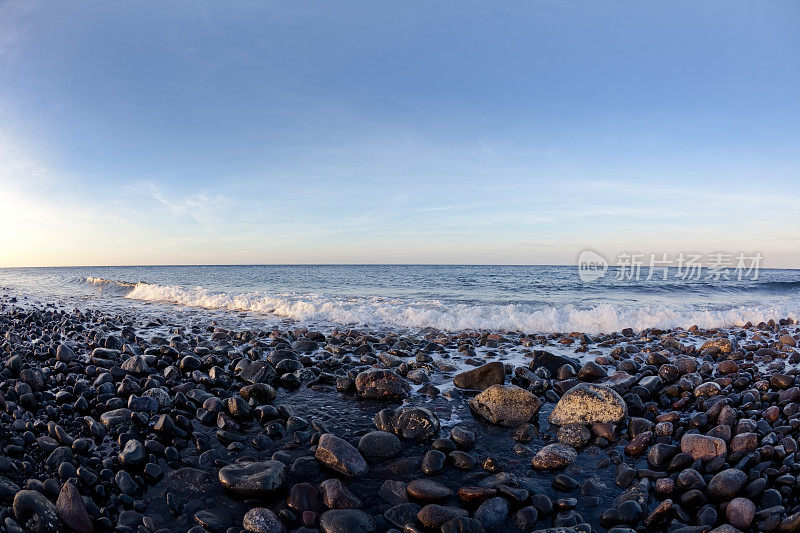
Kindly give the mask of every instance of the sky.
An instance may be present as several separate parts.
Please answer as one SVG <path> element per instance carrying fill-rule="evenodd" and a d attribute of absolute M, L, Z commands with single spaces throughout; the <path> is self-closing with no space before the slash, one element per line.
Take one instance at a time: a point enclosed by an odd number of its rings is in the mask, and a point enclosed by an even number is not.
<path fill-rule="evenodd" d="M 0 266 L 158 264 L 387 263 L 572 264 L 585 247 L 604 253 L 761 252 L 767 267 L 800 267 L 800 3 L 793 1 L 563 1 L 243 2 L 166 1 L 142 2 L 3 0 L 0 4 Z"/>

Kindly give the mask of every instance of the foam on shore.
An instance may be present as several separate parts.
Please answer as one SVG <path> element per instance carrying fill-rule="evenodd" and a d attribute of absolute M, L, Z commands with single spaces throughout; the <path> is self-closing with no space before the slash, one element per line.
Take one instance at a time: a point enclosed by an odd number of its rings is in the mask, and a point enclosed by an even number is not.
<path fill-rule="evenodd" d="M 800 301 L 788 301 L 781 304 L 736 307 L 724 310 L 692 309 L 676 309 L 664 306 L 644 306 L 626 307 L 604 304 L 589 308 L 580 308 L 570 305 L 559 307 L 536 307 L 529 305 L 484 305 L 450 304 L 434 300 L 409 302 L 404 300 L 383 298 L 336 298 L 315 294 L 274 296 L 257 292 L 247 293 L 214 292 L 202 287 L 188 288 L 137 283 L 130 286 L 125 298 L 205 308 L 270 314 L 307 323 L 329 323 L 345 325 L 382 325 L 411 328 L 435 328 L 446 331 L 479 330 L 538 332 L 566 332 L 607 333 L 629 328 L 635 329 L 688 327 L 695 325 L 704 328 L 719 328 L 790 318 L 797 320 L 800 315 Z"/>

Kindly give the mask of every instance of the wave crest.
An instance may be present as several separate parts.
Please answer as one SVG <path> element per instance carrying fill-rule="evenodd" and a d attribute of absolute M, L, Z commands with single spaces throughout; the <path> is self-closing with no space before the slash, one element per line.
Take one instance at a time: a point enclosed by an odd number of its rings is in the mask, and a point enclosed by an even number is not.
<path fill-rule="evenodd" d="M 202 287 L 192 289 L 137 283 L 124 296 L 132 299 L 214 309 L 263 313 L 296 320 L 300 322 L 348 325 L 389 326 L 407 328 L 434 328 L 447 331 L 478 330 L 497 330 L 533 332 L 565 332 L 606 333 L 631 328 L 638 331 L 649 328 L 664 329 L 697 325 L 703 328 L 719 328 L 786 318 L 798 319 L 800 307 L 797 302 L 771 305 L 738 307 L 725 310 L 681 310 L 663 306 L 644 306 L 626 307 L 604 304 L 589 308 L 580 308 L 570 305 L 559 307 L 550 306 L 538 307 L 520 304 L 490 305 L 449 304 L 434 300 L 409 302 L 404 300 L 383 298 L 333 298 L 315 294 L 270 296 L 259 292 L 236 294 L 211 291 Z"/>

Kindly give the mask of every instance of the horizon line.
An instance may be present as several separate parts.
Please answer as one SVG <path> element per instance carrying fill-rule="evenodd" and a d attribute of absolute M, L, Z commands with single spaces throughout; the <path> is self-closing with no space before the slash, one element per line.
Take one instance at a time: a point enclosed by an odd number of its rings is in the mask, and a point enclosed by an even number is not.
<path fill-rule="evenodd" d="M 168 264 L 159 264 L 74 265 L 11 266 L 0 266 L 0 269 L 55 268 L 135 268 L 158 267 L 231 267 L 288 266 L 405 266 L 409 267 L 416 266 L 439 266 L 443 267 L 464 266 L 481 267 L 485 266 L 508 267 L 577 267 L 578 263 L 222 263 Z M 760 267 L 759 270 L 800 270 L 800 267 Z M 608 268 L 618 268 L 622 265 L 608 264 Z M 650 266 L 643 264 L 640 268 L 650 268 Z M 678 268 L 678 266 L 669 266 L 665 268 Z M 665 267 L 659 266 L 654 266 L 658 269 Z"/>

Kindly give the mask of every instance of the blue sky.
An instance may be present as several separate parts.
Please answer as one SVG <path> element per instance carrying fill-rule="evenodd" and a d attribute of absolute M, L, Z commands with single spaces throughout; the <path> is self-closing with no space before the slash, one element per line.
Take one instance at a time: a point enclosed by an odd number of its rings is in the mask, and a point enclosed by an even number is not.
<path fill-rule="evenodd" d="M 586 246 L 611 256 L 620 252 L 763 252 L 766 266 L 800 267 L 800 7 L 797 2 L 708 1 L 618 2 L 561 1 L 491 2 L 48 2 L 7 0 L 0 4 L 0 225 L 0 265 L 231 263 L 571 263 Z"/>

